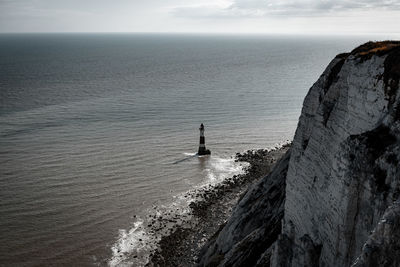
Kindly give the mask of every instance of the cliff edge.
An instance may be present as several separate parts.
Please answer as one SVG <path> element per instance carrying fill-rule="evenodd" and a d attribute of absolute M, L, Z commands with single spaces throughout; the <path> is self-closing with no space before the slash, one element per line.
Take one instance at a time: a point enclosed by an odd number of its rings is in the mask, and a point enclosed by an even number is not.
<path fill-rule="evenodd" d="M 273 171 L 261 181 L 251 187 L 237 205 L 230 219 L 204 247 L 201 254 L 200 266 L 390 266 L 400 266 L 400 205 L 398 200 L 400 196 L 400 96 L 399 90 L 400 70 L 400 41 L 369 42 L 347 53 L 336 56 L 307 94 L 291 149 L 276 165 Z"/>

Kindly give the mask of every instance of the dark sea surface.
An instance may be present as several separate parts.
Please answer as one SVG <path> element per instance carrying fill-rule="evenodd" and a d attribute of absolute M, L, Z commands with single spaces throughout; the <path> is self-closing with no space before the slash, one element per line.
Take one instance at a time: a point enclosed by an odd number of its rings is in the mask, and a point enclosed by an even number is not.
<path fill-rule="evenodd" d="M 39 266 L 137 265 L 130 255 L 140 249 L 138 229 L 142 218 L 151 213 L 155 206 L 184 206 L 179 196 L 195 187 L 216 182 L 240 172 L 243 168 L 232 159 L 235 153 L 250 149 L 269 148 L 293 138 L 303 100 L 308 90 L 336 54 L 350 50 L 369 38 L 327 38 L 284 36 L 232 36 L 121 34 L 2 34 L 0 38 L 0 266 Z M 213 152 L 209 157 L 195 157 L 173 164 L 194 154 L 198 147 L 199 124 L 205 123 L 206 146 Z"/>

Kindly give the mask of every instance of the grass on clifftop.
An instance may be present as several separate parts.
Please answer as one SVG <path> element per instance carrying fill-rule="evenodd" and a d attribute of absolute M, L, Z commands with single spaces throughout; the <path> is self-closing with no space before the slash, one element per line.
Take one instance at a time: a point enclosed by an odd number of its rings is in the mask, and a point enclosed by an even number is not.
<path fill-rule="evenodd" d="M 399 47 L 400 45 L 400 41 L 386 41 L 374 42 L 370 41 L 354 49 L 350 54 L 363 57 L 367 56 L 371 56 L 375 54 L 379 54 L 380 55 L 385 54 L 394 48 Z"/>

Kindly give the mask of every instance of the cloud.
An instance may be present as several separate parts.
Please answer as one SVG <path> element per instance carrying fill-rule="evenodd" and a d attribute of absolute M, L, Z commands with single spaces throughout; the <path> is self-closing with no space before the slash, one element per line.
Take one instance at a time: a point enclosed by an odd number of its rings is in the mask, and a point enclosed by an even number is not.
<path fill-rule="evenodd" d="M 196 18 L 203 17 L 217 18 L 242 17 L 260 17 L 283 16 L 299 17 L 304 16 L 322 16 L 332 14 L 340 14 L 352 11 L 385 10 L 400 10 L 400 0 L 352 0 L 348 1 L 342 0 L 233 0 L 225 5 L 207 5 L 183 6 L 172 8 L 171 13 L 176 16 L 185 17 L 192 17 Z"/>
<path fill-rule="evenodd" d="M 0 0 L 0 14 L 3 19 L 16 19 L 39 18 L 51 18 L 68 17 L 72 17 L 76 19 L 76 17 L 86 17 L 94 14 L 89 10 L 74 9 L 73 7 L 68 6 L 58 5 L 53 2 L 46 0 Z"/>

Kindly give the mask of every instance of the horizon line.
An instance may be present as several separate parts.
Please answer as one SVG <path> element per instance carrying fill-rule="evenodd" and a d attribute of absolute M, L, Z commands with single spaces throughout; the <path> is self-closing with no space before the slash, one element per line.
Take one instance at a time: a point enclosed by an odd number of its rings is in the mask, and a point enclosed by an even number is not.
<path fill-rule="evenodd" d="M 364 36 L 369 36 L 398 35 L 400 39 L 400 33 L 353 33 L 348 32 L 340 33 L 336 32 L 332 33 L 308 32 L 301 33 L 295 32 L 235 32 L 181 32 L 177 31 L 165 32 L 148 31 L 150 32 L 130 31 L 66 31 L 30 31 L 26 32 L 22 31 L 0 31 L 0 34 L 65 34 L 126 34 L 161 35 L 245 35 L 268 36 L 326 36 L 336 36 L 340 37 L 357 36 L 361 37 Z"/>

